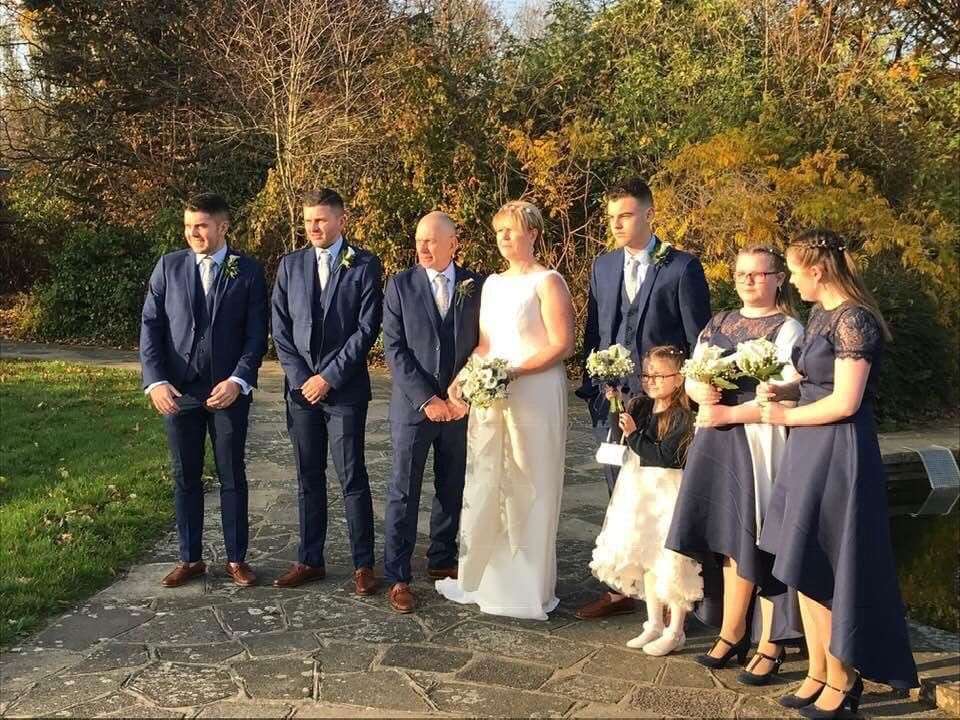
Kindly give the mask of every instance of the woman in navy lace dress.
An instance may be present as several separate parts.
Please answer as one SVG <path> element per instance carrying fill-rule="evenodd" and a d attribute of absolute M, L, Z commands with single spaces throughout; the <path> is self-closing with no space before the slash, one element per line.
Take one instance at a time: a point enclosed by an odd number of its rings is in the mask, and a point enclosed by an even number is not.
<path fill-rule="evenodd" d="M 798 610 L 791 612 L 786 586 L 772 577 L 773 557 L 757 546 L 769 493 L 785 442 L 785 431 L 760 424 L 760 406 L 753 400 L 758 381 L 740 377 L 736 390 L 718 392 L 713 386 L 688 378 L 686 382 L 687 394 L 699 405 L 696 434 L 691 445 L 665 547 L 692 558 L 703 566 L 704 599 L 694 611 L 703 622 L 721 629 L 713 649 L 695 659 L 709 668 L 721 668 L 735 657 L 743 664 L 754 637 L 758 643 L 756 654 L 737 680 L 748 685 L 766 685 L 781 666 L 784 651 L 780 643 L 800 637 Z M 695 355 L 706 343 L 723 349 L 727 355 L 736 351 L 739 343 L 764 338 L 776 344 L 781 361 L 788 362 L 804 328 L 792 315 L 795 310 L 783 255 L 771 248 L 755 247 L 739 251 L 733 275 L 743 308 L 716 314 L 701 333 Z M 752 606 L 758 607 L 752 633 L 749 621 Z"/>
<path fill-rule="evenodd" d="M 780 700 L 811 718 L 833 718 L 848 705 L 855 713 L 863 687 L 862 677 L 900 688 L 918 686 L 896 574 L 889 532 L 885 475 L 874 421 L 879 359 L 889 332 L 842 239 L 829 231 L 808 231 L 792 242 L 786 254 L 792 282 L 804 300 L 815 302 L 795 364 L 803 379 L 794 385 L 758 388 L 758 396 L 771 401 L 800 397 L 798 407 L 788 408 L 775 401 L 763 406 L 762 419 L 768 423 L 792 427 L 761 535 L 761 547 L 776 556 L 772 575 L 797 591 L 809 653 L 808 675 L 796 693 Z"/>

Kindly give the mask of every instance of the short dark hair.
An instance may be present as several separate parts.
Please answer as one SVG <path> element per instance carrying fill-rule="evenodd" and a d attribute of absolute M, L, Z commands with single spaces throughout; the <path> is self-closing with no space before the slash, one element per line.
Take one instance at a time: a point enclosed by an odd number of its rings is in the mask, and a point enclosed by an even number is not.
<path fill-rule="evenodd" d="M 345 206 L 343 199 L 335 190 L 328 188 L 322 188 L 318 190 L 312 190 L 304 192 L 302 199 L 303 203 L 303 207 L 313 207 L 321 205 L 328 206 L 340 212 L 344 212 Z"/>
<path fill-rule="evenodd" d="M 186 201 L 184 209 L 187 211 L 200 212 L 206 213 L 212 215 L 220 215 L 229 219 L 230 215 L 230 208 L 225 198 L 218 194 L 209 192 L 204 192 L 193 195 Z"/>
<path fill-rule="evenodd" d="M 645 180 L 638 178 L 631 178 L 619 183 L 608 189 L 606 196 L 608 201 L 622 199 L 626 197 L 633 197 L 645 205 L 653 206 L 653 194 L 649 186 Z"/>

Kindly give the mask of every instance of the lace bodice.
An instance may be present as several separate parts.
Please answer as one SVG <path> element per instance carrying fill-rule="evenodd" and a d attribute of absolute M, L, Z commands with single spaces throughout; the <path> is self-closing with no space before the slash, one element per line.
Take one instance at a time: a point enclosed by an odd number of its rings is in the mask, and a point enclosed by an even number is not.
<path fill-rule="evenodd" d="M 731 352 L 736 349 L 736 344 L 761 338 L 766 338 L 773 341 L 786 318 L 783 314 L 777 313 L 766 317 L 752 318 L 744 316 L 738 310 L 719 312 L 712 317 L 700 335 L 700 343 L 707 343 L 723 348 Z"/>
<path fill-rule="evenodd" d="M 883 349 L 883 338 L 880 324 L 871 312 L 865 308 L 848 301 L 831 310 L 825 310 L 819 305 L 814 306 L 808 321 L 803 341 L 797 349 L 796 366 L 805 379 L 801 385 L 801 396 L 804 401 L 814 401 L 832 392 L 834 379 L 834 359 L 839 358 L 865 359 L 872 363 L 864 395 L 864 401 L 873 400 L 876 395 L 879 374 L 878 365 Z"/>
<path fill-rule="evenodd" d="M 739 343 L 762 338 L 778 343 L 780 331 L 788 321 L 797 328 L 793 338 L 799 337 L 799 323 L 780 313 L 758 318 L 752 318 L 742 315 L 739 310 L 721 312 L 714 315 L 701 333 L 697 345 L 710 344 L 725 350 L 725 356 L 733 353 Z M 736 379 L 737 390 L 726 390 L 722 392 L 721 403 L 727 405 L 737 405 L 754 400 L 757 383 L 755 379 L 744 377 Z M 785 350 L 784 361 L 789 360 L 789 352 Z"/>
<path fill-rule="evenodd" d="M 519 364 L 542 349 L 549 342 L 543 318 L 537 289 L 549 274 L 563 278 L 556 271 L 547 270 L 521 275 L 494 274 L 484 282 L 481 299 L 480 322 L 481 331 L 490 341 L 490 356 L 504 358 L 512 365 Z"/>

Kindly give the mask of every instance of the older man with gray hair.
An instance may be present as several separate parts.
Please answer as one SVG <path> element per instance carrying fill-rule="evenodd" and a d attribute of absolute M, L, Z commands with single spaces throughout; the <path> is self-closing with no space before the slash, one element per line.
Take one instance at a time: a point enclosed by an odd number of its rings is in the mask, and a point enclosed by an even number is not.
<path fill-rule="evenodd" d="M 430 545 L 427 552 L 429 578 L 457 577 L 457 539 L 464 486 L 467 421 L 463 405 L 448 401 L 447 389 L 478 343 L 481 277 L 453 262 L 458 246 L 457 227 L 450 217 L 436 210 L 421 218 L 415 233 L 418 265 L 394 276 L 387 284 L 384 301 L 383 333 L 386 358 L 393 375 L 393 388 L 389 413 L 394 463 L 388 488 L 385 522 L 385 577 L 391 585 L 389 596 L 392 608 L 401 613 L 413 612 L 417 603 L 410 587 L 412 579 L 411 560 L 416 540 L 421 486 L 429 448 L 434 450 L 434 496 L 430 521 Z"/>

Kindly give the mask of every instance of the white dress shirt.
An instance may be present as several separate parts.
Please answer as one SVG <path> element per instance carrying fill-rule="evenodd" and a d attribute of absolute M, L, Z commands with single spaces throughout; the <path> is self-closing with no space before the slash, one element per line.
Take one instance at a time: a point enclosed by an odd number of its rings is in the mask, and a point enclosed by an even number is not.
<path fill-rule="evenodd" d="M 228 248 L 226 244 L 210 256 L 213 261 L 213 285 L 211 289 L 215 288 L 218 276 L 218 271 L 224 263 L 228 253 Z M 234 382 L 240 387 L 242 394 L 246 395 L 250 393 L 252 388 L 247 382 L 240 378 L 235 376 L 230 376 L 228 379 Z M 171 383 L 165 380 L 155 382 L 147 386 L 144 393 L 148 394 L 157 386 Z M 194 253 L 194 259 L 198 267 L 207 255 L 200 253 Z"/>
<path fill-rule="evenodd" d="M 625 283 L 631 268 L 630 269 L 631 262 L 635 259 L 638 264 L 638 275 L 636 291 L 638 292 L 645 279 L 647 271 L 651 262 L 651 256 L 657 242 L 656 236 L 652 233 L 649 243 L 643 250 L 637 251 L 632 250 L 628 247 L 624 247 L 624 281 Z"/>
<path fill-rule="evenodd" d="M 332 276 L 336 269 L 336 261 L 339 256 L 344 244 L 344 240 L 341 234 L 339 235 L 332 245 L 327 248 L 323 248 L 315 247 L 315 251 L 318 265 L 318 269 L 322 259 L 322 255 L 325 250 L 330 256 L 330 276 Z"/>
<path fill-rule="evenodd" d="M 429 283 L 436 303 L 438 299 L 436 280 L 437 276 L 442 274 L 446 279 L 447 285 L 447 294 L 449 305 L 447 309 L 448 313 L 454 302 L 455 274 L 455 267 L 452 260 L 444 270 L 438 271 L 432 268 L 426 268 Z"/>

